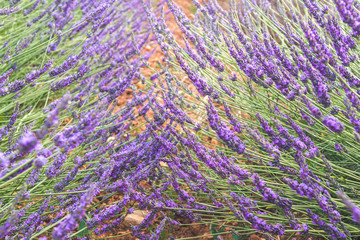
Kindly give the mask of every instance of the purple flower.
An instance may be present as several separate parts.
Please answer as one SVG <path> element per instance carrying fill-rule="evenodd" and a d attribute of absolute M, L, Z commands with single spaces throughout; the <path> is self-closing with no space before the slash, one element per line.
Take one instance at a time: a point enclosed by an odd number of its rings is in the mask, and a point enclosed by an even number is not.
<path fill-rule="evenodd" d="M 242 126 L 240 122 L 235 118 L 237 117 L 233 117 L 235 116 L 231 114 L 230 109 L 227 105 L 225 101 L 224 104 L 225 113 L 230 122 L 231 125 L 233 125 L 235 131 L 239 133 L 243 132 L 242 131 Z"/>
<path fill-rule="evenodd" d="M 7 170 L 8 172 L 8 168 L 10 165 L 10 161 L 8 157 L 6 157 L 6 155 L 4 153 L 0 152 L 0 177 L 1 177 L 6 174 Z"/>
<path fill-rule="evenodd" d="M 337 0 L 333 1 L 335 2 L 337 9 L 343 21 L 353 29 L 353 35 L 355 36 L 360 35 L 360 15 L 357 10 L 353 6 L 353 0 Z"/>
<path fill-rule="evenodd" d="M 227 127 L 225 123 L 221 121 L 221 119 L 218 115 L 218 114 L 211 101 L 210 99 L 209 101 L 209 105 L 207 106 L 206 107 L 208 115 L 208 119 L 210 126 L 217 134 L 220 139 L 223 140 L 226 145 L 234 151 L 240 154 L 244 152 L 245 148 L 245 143 L 242 141 L 240 139 L 232 130 Z"/>
<path fill-rule="evenodd" d="M 340 153 L 343 151 L 342 144 L 335 143 L 334 148 Z"/>
<path fill-rule="evenodd" d="M 326 126 L 332 131 L 336 133 L 342 133 L 343 129 L 344 131 L 344 126 L 338 119 L 333 116 L 328 115 L 323 119 L 322 123 Z"/>
<path fill-rule="evenodd" d="M 354 221 L 359 222 L 360 224 L 360 208 L 356 207 L 352 209 L 353 216 L 352 214 L 352 216 Z"/>
<path fill-rule="evenodd" d="M 15 7 L 9 7 L 11 8 L 0 9 L 0 15 L 9 15 L 13 13 L 18 11 L 18 8 L 17 7 L 13 8 Z"/>
<path fill-rule="evenodd" d="M 352 212 L 352 216 L 354 221 L 360 223 L 360 208 L 355 205 L 346 195 L 339 191 L 338 193 L 337 193 L 339 197 L 350 211 Z"/>
<path fill-rule="evenodd" d="M 36 168 L 40 169 L 41 168 L 45 165 L 46 165 L 47 161 L 47 159 L 43 156 L 42 155 L 38 156 L 35 160 L 34 163 L 36 167 Z"/>
<path fill-rule="evenodd" d="M 314 214 L 310 209 L 307 209 L 306 211 L 311 219 L 313 220 L 313 223 L 317 225 L 328 234 L 335 240 L 342 239 L 347 239 L 346 235 L 339 230 L 336 226 L 329 224 L 325 223 L 324 221 L 320 219 L 319 215 Z"/>
<path fill-rule="evenodd" d="M 61 240 L 66 238 L 69 232 L 70 233 L 77 225 L 77 223 L 75 219 L 70 215 L 68 215 L 54 230 L 52 233 L 52 235 L 53 239 L 57 240 Z"/>
<path fill-rule="evenodd" d="M 339 108 L 335 106 L 333 106 L 330 112 L 332 115 L 336 115 L 339 111 Z"/>
<path fill-rule="evenodd" d="M 34 82 L 37 79 L 43 74 L 50 69 L 50 68 L 53 63 L 53 61 L 51 60 L 47 62 L 42 69 L 37 70 L 33 70 L 33 71 L 26 75 L 25 80 L 27 84 Z"/>
<path fill-rule="evenodd" d="M 38 144 L 38 139 L 30 132 L 28 132 L 23 135 L 18 142 L 18 147 L 19 151 L 23 153 L 27 153 L 35 149 Z"/>
<path fill-rule="evenodd" d="M 54 68 L 48 72 L 51 77 L 54 77 L 67 71 L 74 67 L 77 63 L 79 59 L 80 55 L 75 56 L 71 55 L 65 60 L 65 62 L 58 67 Z"/>
<path fill-rule="evenodd" d="M 37 0 L 30 8 L 26 9 L 24 9 L 23 14 L 25 16 L 29 15 L 28 14 L 32 12 L 36 9 L 40 2 L 40 0 Z"/>

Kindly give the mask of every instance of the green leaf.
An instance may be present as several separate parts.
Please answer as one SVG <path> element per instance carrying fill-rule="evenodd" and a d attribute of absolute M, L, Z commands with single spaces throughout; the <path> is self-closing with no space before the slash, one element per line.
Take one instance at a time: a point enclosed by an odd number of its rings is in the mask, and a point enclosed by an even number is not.
<path fill-rule="evenodd" d="M 87 235 L 89 235 L 88 228 L 87 230 L 85 222 L 86 221 L 82 220 L 79 225 L 79 231 L 80 231 L 82 232 L 78 233 L 78 238 L 82 238 L 86 236 Z M 85 228 L 85 230 L 81 231 L 81 230 Z"/>
<path fill-rule="evenodd" d="M 218 232 L 217 230 L 216 232 L 216 224 L 211 224 L 210 229 L 211 233 L 216 235 L 213 235 L 213 239 L 216 240 L 217 240 L 217 236 L 221 234 L 223 232 L 224 228 L 225 227 L 221 227 Z"/>
<path fill-rule="evenodd" d="M 150 231 L 154 230 L 154 226 L 151 224 L 148 229 L 150 230 L 148 231 Z"/>
<path fill-rule="evenodd" d="M 313 162 L 307 159 L 306 161 L 308 165 L 310 165 L 315 168 L 318 166 Z"/>
<path fill-rule="evenodd" d="M 164 230 L 163 230 L 160 235 L 159 238 L 159 240 L 164 240 L 169 239 L 167 238 L 171 235 L 168 233 Z"/>
<path fill-rule="evenodd" d="M 232 233 L 232 236 L 234 240 L 240 240 L 241 238 L 242 237 L 234 233 Z"/>
<path fill-rule="evenodd" d="M 346 183 L 346 179 L 345 181 L 344 177 L 341 177 L 341 180 L 345 182 L 343 183 Z"/>
<path fill-rule="evenodd" d="M 215 234 L 217 233 L 216 229 L 216 225 L 215 224 L 211 224 L 210 229 L 211 234 Z M 213 238 L 214 239 L 216 239 L 217 235 L 214 235 Z"/>
<path fill-rule="evenodd" d="M 271 209 L 275 208 L 275 206 L 267 206 L 266 209 Z"/>

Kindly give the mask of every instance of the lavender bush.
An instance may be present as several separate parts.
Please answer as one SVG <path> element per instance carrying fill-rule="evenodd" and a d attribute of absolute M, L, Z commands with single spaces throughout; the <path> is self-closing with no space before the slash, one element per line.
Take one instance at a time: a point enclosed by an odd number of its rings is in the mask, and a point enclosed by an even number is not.
<path fill-rule="evenodd" d="M 116 229 L 136 209 L 148 210 L 147 216 L 128 233 L 140 239 L 173 239 L 171 228 L 180 224 L 174 217 L 188 218 L 195 223 L 204 223 L 228 230 L 211 231 L 214 238 L 221 239 L 222 233 L 236 240 L 256 232 L 272 240 L 284 235 L 288 237 L 321 237 L 327 239 L 354 239 L 359 237 L 358 162 L 358 146 L 360 141 L 359 108 L 358 19 L 359 9 L 356 2 L 326 1 L 280 1 L 275 4 L 265 1 L 230 2 L 230 11 L 224 11 L 215 1 L 193 2 L 198 10 L 191 21 L 172 0 L 157 3 L 137 0 L 117 1 L 9 1 L 0 11 L 2 43 L 0 133 L 0 238 L 13 239 L 89 239 Z M 153 70 L 148 63 L 150 55 L 144 48 L 153 39 L 158 42 L 166 64 Z M 184 35 L 184 40 L 175 38 L 167 25 L 164 4 L 170 11 Z M 132 94 L 125 105 L 117 106 L 117 98 L 131 88 Z M 154 74 L 147 77 L 143 68 L 152 70 Z"/>
<path fill-rule="evenodd" d="M 150 24 L 161 48 L 168 59 L 169 66 L 162 72 L 167 79 L 170 75 L 180 85 L 185 74 L 188 80 L 182 90 L 183 110 L 175 107 L 175 101 L 168 100 L 167 105 L 175 121 L 181 125 L 185 134 L 175 136 L 174 141 L 179 149 L 183 149 L 194 162 L 186 168 L 183 163 L 176 164 L 177 168 L 169 167 L 173 171 L 181 171 L 177 173 L 190 190 L 187 194 L 194 199 L 189 208 L 203 215 L 204 222 L 215 223 L 219 221 L 238 232 L 234 236 L 245 236 L 252 232 L 247 226 L 252 226 L 256 231 L 264 233 L 271 238 L 277 235 L 295 236 L 300 235 L 337 239 L 355 238 L 359 236 L 358 213 L 358 181 L 359 173 L 358 162 L 359 130 L 357 113 L 359 109 L 359 65 L 357 53 L 359 4 L 351 1 L 282 1 L 275 4 L 265 1 L 253 1 L 231 2 L 230 11 L 225 11 L 214 1 L 207 1 L 202 4 L 194 0 L 197 9 L 194 19 L 190 20 L 172 0 L 166 0 L 167 4 L 184 36 L 184 41 L 177 40 L 168 29 L 162 16 L 155 14 L 149 2 L 144 2 Z M 208 137 L 220 140 L 220 145 L 205 147 Z M 336 195 L 338 191 L 347 194 L 352 200 Z M 192 175 L 194 168 L 200 175 Z M 190 91 L 189 84 L 194 86 Z M 207 215 L 202 213 L 206 209 Z"/>
<path fill-rule="evenodd" d="M 149 37 L 150 30 L 140 1 L 71 1 L 11 1 L 1 10 L 2 30 L 1 116 L 0 191 L 1 204 L 0 213 L 0 238 L 13 239 L 29 239 L 42 237 L 56 239 L 63 239 L 76 236 L 89 237 L 88 229 L 104 232 L 120 224 L 121 216 L 116 217 L 112 225 L 104 226 L 105 216 L 99 219 L 102 224 L 98 226 L 99 205 L 117 192 L 116 187 L 111 185 L 119 175 L 123 177 L 116 156 L 131 139 L 133 128 L 131 123 L 136 117 L 134 111 L 152 95 L 151 90 L 144 94 L 134 92 L 134 98 L 125 105 L 117 108 L 116 99 L 136 81 L 144 80 L 141 71 L 151 53 L 147 53 L 142 50 Z M 79 229 L 79 222 L 88 224 Z M 124 206 L 129 204 L 124 200 Z"/>

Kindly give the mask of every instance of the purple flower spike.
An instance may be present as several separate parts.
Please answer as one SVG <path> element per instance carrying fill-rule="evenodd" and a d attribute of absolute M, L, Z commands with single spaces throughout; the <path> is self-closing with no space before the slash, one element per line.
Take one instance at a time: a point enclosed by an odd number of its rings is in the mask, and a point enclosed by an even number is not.
<path fill-rule="evenodd" d="M 332 131 L 336 133 L 342 133 L 343 129 L 344 131 L 344 126 L 337 118 L 327 115 L 322 122 L 325 126 L 326 126 Z"/>
<path fill-rule="evenodd" d="M 40 169 L 41 168 L 47 163 L 47 159 L 45 157 L 40 155 L 41 156 L 39 156 L 35 159 L 34 164 L 35 164 L 36 168 Z"/>
<path fill-rule="evenodd" d="M 358 207 L 352 202 L 350 200 L 346 195 L 341 192 L 336 193 L 338 194 L 339 198 L 341 198 L 341 199 L 348 209 L 352 212 L 352 216 L 354 221 L 360 223 L 360 208 Z"/>
<path fill-rule="evenodd" d="M 353 7 L 353 0 L 336 0 L 335 3 L 338 11 L 344 23 L 345 23 L 353 29 L 353 35 L 356 36 L 360 35 L 360 15 L 357 10 Z"/>
<path fill-rule="evenodd" d="M 18 147 L 19 151 L 23 153 L 27 153 L 33 150 L 38 144 L 38 139 L 30 132 L 29 132 L 25 134 L 24 135 L 18 142 Z"/>
<path fill-rule="evenodd" d="M 221 119 L 218 115 L 217 111 L 214 107 L 211 100 L 209 100 L 209 104 L 210 105 L 206 106 L 208 116 L 208 120 L 211 128 L 215 131 L 220 139 L 223 140 L 226 145 L 234 151 L 240 154 L 244 152 L 246 146 L 244 142 L 240 140 L 240 138 L 230 129 L 229 129 L 225 123 L 221 121 Z"/>

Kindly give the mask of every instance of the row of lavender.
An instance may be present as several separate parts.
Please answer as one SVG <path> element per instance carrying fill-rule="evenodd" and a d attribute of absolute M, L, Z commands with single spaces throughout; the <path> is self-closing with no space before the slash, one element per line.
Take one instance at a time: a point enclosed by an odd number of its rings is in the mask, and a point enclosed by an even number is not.
<path fill-rule="evenodd" d="M 141 191 L 137 196 L 130 184 L 136 187 L 141 178 L 146 178 L 145 174 L 137 179 L 133 174 L 137 167 L 138 174 L 147 168 L 135 161 L 147 161 L 134 156 L 131 149 L 140 146 L 145 150 L 144 142 L 150 137 L 148 131 L 134 140 L 131 132 L 135 131 L 132 122 L 140 115 L 134 111 L 152 96 L 153 90 L 143 92 L 136 90 L 132 99 L 124 106 L 118 107 L 116 99 L 135 83 L 146 79 L 140 73 L 151 53 L 142 50 L 149 39 L 150 31 L 141 1 L 134 0 L 124 1 L 87 0 L 83 1 L 66 0 L 46 1 L 15 1 L 8 1 L 0 12 L 2 49 L 1 47 L 0 106 L 1 125 L 0 132 L 0 239 L 35 239 L 39 238 L 62 239 L 74 237 L 89 238 L 90 234 L 100 234 L 116 227 L 127 213 L 132 211 L 130 207 L 138 197 L 142 201 Z M 123 189 L 128 194 L 123 196 L 123 201 L 114 203 L 112 212 L 107 209 L 103 209 L 99 206 L 113 195 L 123 193 Z M 125 181 L 130 185 L 121 185 L 119 178 Z M 118 216 L 111 222 L 104 223 L 113 216 Z"/>
<path fill-rule="evenodd" d="M 153 9 L 151 3 L 134 0 L 122 1 L 57 1 L 52 2 L 12 1 L 1 11 L 3 23 L 1 36 L 6 36 L 2 50 L 1 83 L 1 122 L 0 199 L 0 237 L 17 238 L 89 238 L 115 229 L 135 209 L 146 209 L 150 212 L 141 224 L 132 227 L 131 233 L 141 239 L 165 239 L 178 222 L 173 219 L 174 214 L 230 229 L 213 235 L 230 234 L 236 239 L 259 231 L 270 238 L 280 235 L 295 236 L 300 235 L 339 239 L 358 237 L 359 210 L 344 194 L 350 196 L 353 202 L 358 203 L 358 145 L 360 128 L 356 114 L 359 108 L 357 44 L 357 5 L 349 2 L 328 2 L 286 1 L 273 5 L 264 1 L 243 2 L 227 12 L 211 1 L 202 5 L 194 1 L 198 9 L 194 21 L 190 21 L 172 1 L 166 1 L 185 37 L 185 48 L 169 31 L 161 8 Z M 150 55 L 143 50 L 151 32 L 163 51 L 168 64 L 148 79 L 141 74 Z M 131 87 L 134 96 L 122 107 L 116 107 L 116 98 Z M 137 81 L 143 81 L 144 90 L 135 88 Z M 209 137 L 219 141 L 208 142 Z"/>
<path fill-rule="evenodd" d="M 159 45 L 169 60 L 169 66 L 158 73 L 160 83 L 169 78 L 181 84 L 185 74 L 187 78 L 186 86 L 181 89 L 180 103 L 170 98 L 165 101 L 167 109 L 164 113 L 173 115 L 170 119 L 180 124 L 184 133 L 180 135 L 175 133 L 169 148 L 185 151 L 169 157 L 167 164 L 189 189 L 179 199 L 187 201 L 187 207 L 202 216 L 205 222 L 215 223 L 220 221 L 222 226 L 238 231 L 233 237 L 251 233 L 247 225 L 270 236 L 280 235 L 295 236 L 299 234 L 335 239 L 355 238 L 359 236 L 360 209 L 354 205 L 360 203 L 358 197 L 360 125 L 359 117 L 360 103 L 358 46 L 360 6 L 354 1 L 279 1 L 272 3 L 265 1 L 232 1 L 228 12 L 223 10 L 215 1 L 207 1 L 203 4 L 193 1 L 197 8 L 194 20 L 190 20 L 172 0 L 166 0 L 167 4 L 184 35 L 184 41 L 177 40 L 168 29 L 162 16 L 154 13 L 150 4 L 145 4 L 149 20 Z M 210 138 L 220 140 L 220 145 L 210 146 L 205 142 Z M 163 87 L 168 93 L 172 88 Z M 186 160 L 176 158 L 184 155 Z M 196 139 L 191 131 L 196 131 Z"/>

